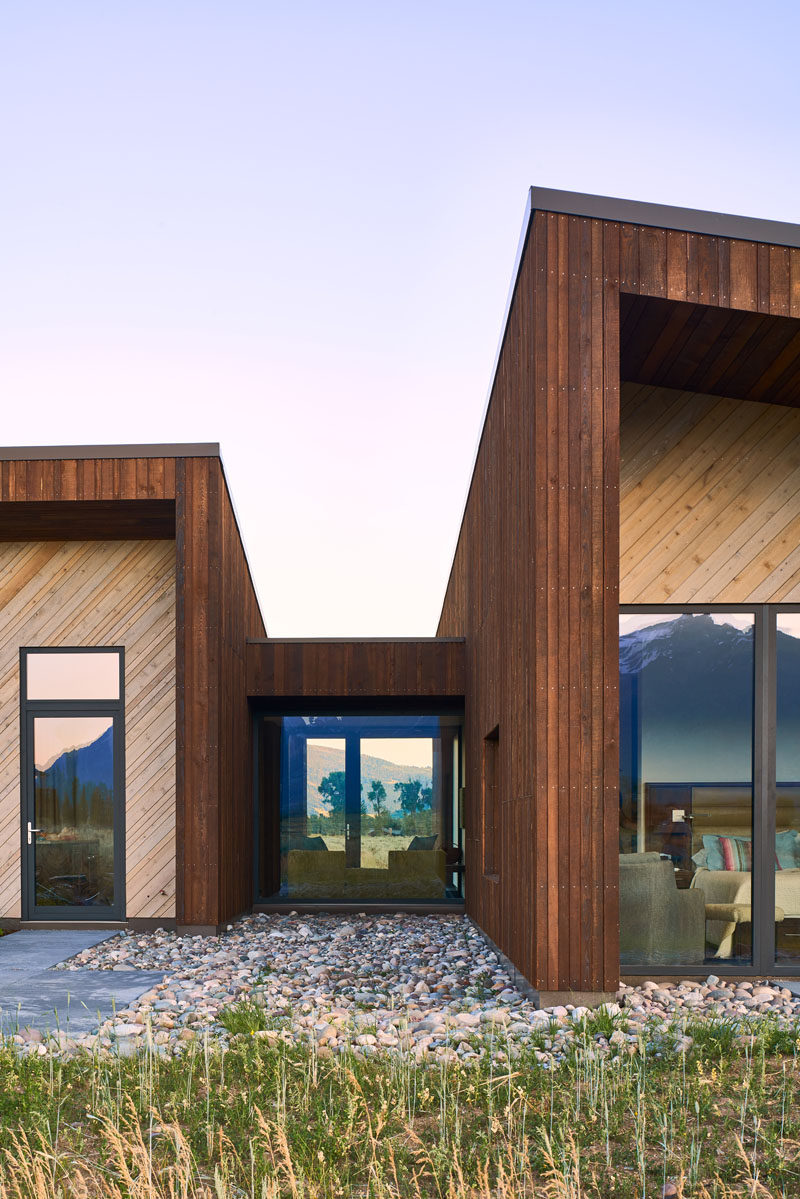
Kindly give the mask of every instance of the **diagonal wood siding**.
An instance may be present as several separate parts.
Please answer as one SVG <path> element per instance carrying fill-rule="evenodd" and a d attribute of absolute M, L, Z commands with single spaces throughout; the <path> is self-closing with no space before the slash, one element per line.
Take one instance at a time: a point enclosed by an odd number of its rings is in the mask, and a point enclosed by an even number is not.
<path fill-rule="evenodd" d="M 20 646 L 125 645 L 126 656 L 126 914 L 130 917 L 173 917 L 175 913 L 175 788 L 176 784 L 175 689 L 175 542 L 151 541 L 0 543 L 0 916 L 19 917 L 21 893 L 20 862 L 19 658 Z"/>
<path fill-rule="evenodd" d="M 800 410 L 777 405 L 708 396 L 628 383 L 622 388 L 620 490 L 620 599 L 622 603 L 772 603 L 800 601 Z"/>

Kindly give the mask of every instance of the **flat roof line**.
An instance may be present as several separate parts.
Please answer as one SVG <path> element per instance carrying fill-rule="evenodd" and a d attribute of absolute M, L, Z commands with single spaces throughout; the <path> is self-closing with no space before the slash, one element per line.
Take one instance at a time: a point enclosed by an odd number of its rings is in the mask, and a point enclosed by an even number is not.
<path fill-rule="evenodd" d="M 220 443 L 169 443 L 157 444 L 90 445 L 0 447 L 0 461 L 32 461 L 88 459 L 171 458 L 220 457 Z"/>
<path fill-rule="evenodd" d="M 531 209 L 628 224 L 650 226 L 697 234 L 800 248 L 800 225 L 791 223 L 596 195 L 570 192 L 533 186 L 530 192 Z"/>

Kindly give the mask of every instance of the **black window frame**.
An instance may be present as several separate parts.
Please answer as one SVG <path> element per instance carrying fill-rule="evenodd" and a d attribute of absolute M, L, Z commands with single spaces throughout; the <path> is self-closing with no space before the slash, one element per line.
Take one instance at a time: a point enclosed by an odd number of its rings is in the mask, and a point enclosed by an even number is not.
<path fill-rule="evenodd" d="M 749 613 L 754 615 L 753 767 L 752 818 L 753 854 L 752 904 L 753 908 L 751 961 L 727 964 L 722 960 L 707 961 L 701 968 L 718 976 L 776 977 L 800 977 L 800 962 L 775 961 L 775 871 L 774 866 L 776 819 L 777 621 L 778 614 L 800 612 L 800 603 L 707 603 L 663 604 L 619 604 L 619 614 L 656 614 Z M 623 971 L 626 976 L 646 976 L 655 972 L 666 977 L 699 974 L 697 965 L 675 966 L 626 964 Z"/>
<path fill-rule="evenodd" d="M 63 921 L 105 922 L 123 920 L 126 907 L 125 884 L 126 865 L 125 818 L 125 650 L 123 645 L 86 646 L 20 646 L 20 689 L 21 847 L 22 919 L 56 923 Z M 114 767 L 113 787 L 114 904 L 110 906 L 68 905 L 37 905 L 35 901 L 35 862 L 27 836 L 28 823 L 35 824 L 33 720 L 38 716 L 112 716 Z M 62 699 L 28 700 L 27 695 L 27 660 L 30 655 L 49 653 L 117 653 L 119 660 L 119 695 L 117 700 Z"/>
<path fill-rule="evenodd" d="M 458 749 L 454 784 L 457 800 L 458 827 L 453 830 L 455 843 L 461 852 L 461 861 L 452 869 L 458 876 L 459 897 L 423 902 L 433 910 L 450 910 L 464 904 L 463 879 L 466 852 L 463 825 L 463 791 L 466 718 L 464 704 L 451 698 L 441 699 L 426 697 L 353 697 L 307 698 L 280 697 L 250 700 L 252 805 L 253 819 L 253 857 L 252 870 L 254 903 L 257 910 L 295 908 L 301 903 L 304 910 L 321 910 L 360 907 L 370 904 L 371 900 L 316 900 L 302 901 L 264 892 L 261 883 L 262 819 L 260 790 L 263 764 L 260 731 L 262 718 L 278 718 L 304 716 L 355 718 L 367 724 L 371 717 L 442 717 L 456 720 Z M 353 737 L 360 744 L 361 737 L 369 734 L 349 732 L 331 725 L 324 733 L 346 740 Z M 394 732 L 382 725 L 374 729 L 375 736 L 408 736 L 406 725 L 399 725 Z M 401 909 L 409 905 L 404 901 L 378 901 L 387 910 Z"/>

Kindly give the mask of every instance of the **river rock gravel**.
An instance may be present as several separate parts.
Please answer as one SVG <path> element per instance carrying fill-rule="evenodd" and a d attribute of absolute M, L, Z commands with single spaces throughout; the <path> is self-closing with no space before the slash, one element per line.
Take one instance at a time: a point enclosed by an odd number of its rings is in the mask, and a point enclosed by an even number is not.
<path fill-rule="evenodd" d="M 758 1017 L 767 1017 L 787 1028 L 800 1023 L 800 1002 L 784 987 L 756 981 L 728 982 L 711 974 L 705 981 L 643 982 L 635 986 L 621 984 L 614 1001 L 591 1014 L 586 1007 L 567 1005 L 541 1009 L 515 985 L 501 960 L 468 917 L 453 915 L 296 915 L 256 914 L 235 922 L 221 937 L 180 936 L 173 932 L 123 933 L 86 950 L 61 965 L 60 969 L 135 970 L 165 971 L 164 981 L 100 1026 L 96 1036 L 46 1038 L 23 1031 L 14 1039 L 22 1052 L 73 1052 L 85 1047 L 105 1052 L 131 1052 L 145 1043 L 162 1053 L 181 1054 L 196 1040 L 228 1044 L 234 1035 L 254 1035 L 272 1042 L 313 1042 L 322 1055 L 348 1050 L 365 1056 L 382 1052 L 410 1053 L 418 1059 L 474 1060 L 488 1053 L 503 1061 L 516 1056 L 526 1044 L 544 1065 L 562 1059 L 578 1041 L 597 1055 L 613 1058 L 640 1053 L 645 1042 L 656 1052 L 689 1052 L 692 1038 L 684 1032 L 687 1018 L 710 1017 L 734 1021 L 744 1043 Z M 254 1032 L 229 1030 L 219 1018 L 244 1003 L 257 1007 Z"/>

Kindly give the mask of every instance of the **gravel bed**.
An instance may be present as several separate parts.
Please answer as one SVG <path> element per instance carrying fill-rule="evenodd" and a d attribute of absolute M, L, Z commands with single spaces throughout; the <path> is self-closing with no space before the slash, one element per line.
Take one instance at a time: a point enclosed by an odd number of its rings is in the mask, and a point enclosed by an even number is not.
<path fill-rule="evenodd" d="M 407 1052 L 419 1059 L 474 1060 L 488 1053 L 503 1061 L 516 1056 L 526 1044 L 545 1065 L 561 1060 L 578 1042 L 592 1052 L 612 1059 L 641 1052 L 644 1042 L 655 1052 L 687 1052 L 693 1043 L 684 1031 L 687 1017 L 717 1017 L 737 1022 L 742 1046 L 748 1043 L 754 1019 L 765 1016 L 787 1028 L 800 1022 L 800 1002 L 787 989 L 752 981 L 728 983 L 711 974 L 705 982 L 681 981 L 621 986 L 615 1000 L 598 1010 L 605 1023 L 602 1032 L 586 1008 L 571 1005 L 540 1009 L 514 986 L 501 962 L 469 919 L 463 916 L 366 915 L 350 918 L 327 914 L 312 916 L 258 914 L 240 920 L 222 937 L 187 937 L 160 930 L 148 934 L 125 933 L 85 950 L 58 968 L 66 970 L 165 970 L 164 981 L 100 1027 L 97 1035 L 47 1037 L 23 1030 L 14 1039 L 21 1052 L 74 1052 L 86 1047 L 105 1052 L 131 1052 L 149 1040 L 158 1052 L 179 1054 L 199 1038 L 228 1044 L 232 1036 L 219 1021 L 221 1011 L 243 1001 L 260 1006 L 264 1028 L 252 1034 L 274 1042 L 314 1042 L 320 1055 L 350 1050 L 366 1056 L 382 1052 Z"/>

